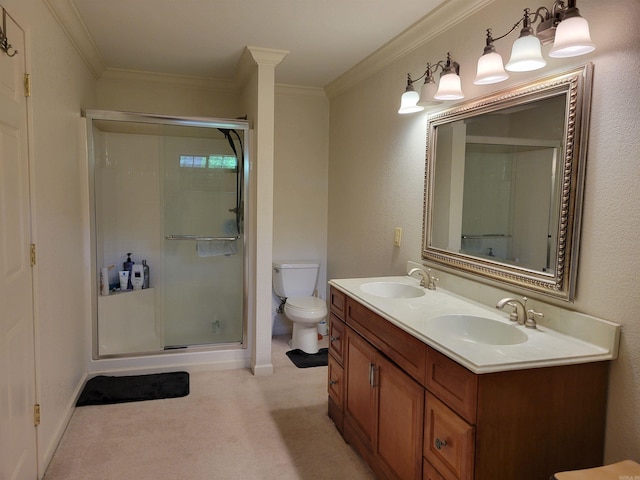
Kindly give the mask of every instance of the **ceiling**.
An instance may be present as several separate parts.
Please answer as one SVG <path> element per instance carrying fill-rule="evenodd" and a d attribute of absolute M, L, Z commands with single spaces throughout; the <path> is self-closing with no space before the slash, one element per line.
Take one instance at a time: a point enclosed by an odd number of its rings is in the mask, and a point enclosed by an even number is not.
<path fill-rule="evenodd" d="M 80 24 L 89 36 L 103 69 L 113 69 L 226 79 L 232 78 L 241 55 L 246 46 L 289 51 L 276 70 L 276 83 L 312 87 L 324 87 L 448 0 L 111 0 L 66 0 Z M 58 15 L 65 27 L 70 18 Z M 47 0 L 52 4 L 61 4 L 62 0 Z"/>

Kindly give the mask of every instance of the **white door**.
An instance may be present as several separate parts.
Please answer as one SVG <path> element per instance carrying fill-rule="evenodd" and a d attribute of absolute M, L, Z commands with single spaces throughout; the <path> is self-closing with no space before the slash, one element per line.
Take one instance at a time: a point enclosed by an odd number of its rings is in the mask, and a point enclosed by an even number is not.
<path fill-rule="evenodd" d="M 25 62 L 24 32 L 7 14 L 6 25 L 8 41 L 19 53 L 12 57 L 0 51 L 0 480 L 33 480 L 37 478 L 36 432 L 34 422 L 35 386 L 32 269 L 30 261 L 30 226 L 29 179 L 26 100 L 24 86 Z"/>

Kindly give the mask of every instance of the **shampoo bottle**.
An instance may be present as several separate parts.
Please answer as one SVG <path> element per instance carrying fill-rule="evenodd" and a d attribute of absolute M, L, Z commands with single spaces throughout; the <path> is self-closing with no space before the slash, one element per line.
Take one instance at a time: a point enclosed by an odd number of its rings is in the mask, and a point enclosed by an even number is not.
<path fill-rule="evenodd" d="M 142 260 L 143 270 L 144 274 L 143 289 L 146 289 L 150 287 L 150 270 L 146 260 Z"/>
<path fill-rule="evenodd" d="M 131 278 L 131 274 L 132 268 L 135 262 L 134 263 L 131 259 L 131 253 L 127 253 L 127 258 L 125 262 L 123 264 L 123 270 L 129 272 L 128 279 L 127 289 L 132 289 Z"/>
<path fill-rule="evenodd" d="M 132 283 L 133 290 L 142 290 L 143 286 L 144 279 L 143 266 L 139 264 L 134 266 L 133 264 L 130 279 L 131 285 Z"/>

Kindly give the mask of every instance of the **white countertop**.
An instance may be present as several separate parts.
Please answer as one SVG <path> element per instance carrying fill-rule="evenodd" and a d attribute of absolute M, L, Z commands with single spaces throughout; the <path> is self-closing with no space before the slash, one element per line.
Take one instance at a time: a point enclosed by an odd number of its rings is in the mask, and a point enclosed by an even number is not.
<path fill-rule="evenodd" d="M 582 318 L 578 328 L 590 330 L 589 342 L 539 325 L 537 329 L 529 329 L 508 320 L 508 313 L 486 306 L 439 288 L 435 291 L 424 289 L 425 295 L 417 298 L 384 298 L 369 294 L 360 289 L 360 285 L 371 282 L 392 282 L 405 284 L 420 288 L 418 280 L 405 276 L 383 277 L 329 280 L 329 284 L 364 305 L 390 322 L 477 374 L 522 369 L 610 360 L 616 358 L 620 326 L 614 323 L 592 317 Z M 446 333 L 430 324 L 431 319 L 446 314 L 463 314 L 479 316 L 500 321 L 522 330 L 528 337 L 525 342 L 512 345 L 489 345 Z"/>

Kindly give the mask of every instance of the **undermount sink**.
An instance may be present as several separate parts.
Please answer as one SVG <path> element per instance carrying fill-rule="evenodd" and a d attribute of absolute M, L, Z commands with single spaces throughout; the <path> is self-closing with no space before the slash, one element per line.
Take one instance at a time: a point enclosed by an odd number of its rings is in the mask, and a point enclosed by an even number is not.
<path fill-rule="evenodd" d="M 369 282 L 361 285 L 360 287 L 363 292 L 376 296 L 384 298 L 417 298 L 425 295 L 424 290 L 418 287 L 402 283 L 394 282 Z"/>
<path fill-rule="evenodd" d="M 492 345 L 513 345 L 523 343 L 528 340 L 527 334 L 513 324 L 508 324 L 494 319 L 478 316 L 459 314 L 447 314 L 430 319 L 429 323 L 440 331 L 448 333 L 464 341 Z"/>

